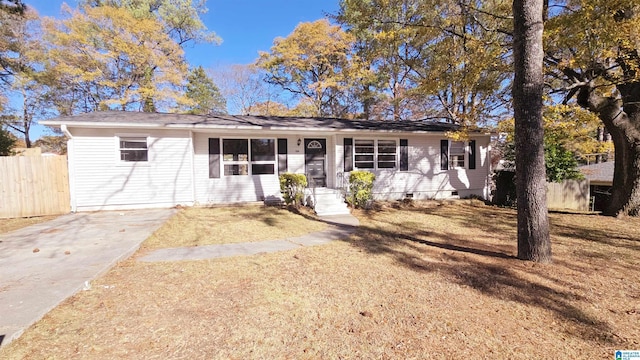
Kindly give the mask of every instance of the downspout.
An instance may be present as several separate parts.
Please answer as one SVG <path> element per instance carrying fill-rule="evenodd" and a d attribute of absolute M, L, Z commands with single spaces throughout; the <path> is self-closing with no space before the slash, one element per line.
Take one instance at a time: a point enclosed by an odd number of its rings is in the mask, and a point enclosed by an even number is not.
<path fill-rule="evenodd" d="M 487 148 L 487 157 L 488 165 L 487 167 L 488 171 L 485 182 L 486 180 L 485 190 L 487 193 L 485 197 L 486 200 L 491 201 L 492 201 L 491 195 L 492 181 L 491 177 L 492 173 L 492 154 L 491 139 L 491 135 L 489 135 L 489 142 Z"/>
<path fill-rule="evenodd" d="M 194 134 L 192 130 L 189 130 L 190 140 L 191 144 L 190 148 L 191 152 L 191 174 L 192 196 L 192 206 L 196 206 L 196 194 L 195 173 L 195 149 Z"/>
<path fill-rule="evenodd" d="M 75 157 L 74 138 L 65 124 L 61 124 L 61 129 L 62 133 L 68 138 L 67 145 L 68 171 L 68 177 L 70 198 L 71 212 L 77 212 L 77 205 L 75 179 Z"/>

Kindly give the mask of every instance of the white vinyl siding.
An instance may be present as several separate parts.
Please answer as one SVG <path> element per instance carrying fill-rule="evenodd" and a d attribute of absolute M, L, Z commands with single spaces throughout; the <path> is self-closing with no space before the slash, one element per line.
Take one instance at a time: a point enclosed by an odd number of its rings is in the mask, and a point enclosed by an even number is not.
<path fill-rule="evenodd" d="M 100 210 L 173 206 L 179 204 L 189 204 L 194 200 L 191 182 L 191 143 L 188 131 L 171 131 L 165 130 L 137 132 L 127 132 L 126 136 L 147 139 L 148 161 L 121 161 L 120 146 L 121 131 L 114 129 L 78 129 L 70 128 L 73 138 L 73 156 L 70 156 L 70 168 L 73 167 L 74 184 L 73 195 L 77 210 Z"/>
<path fill-rule="evenodd" d="M 463 197 L 473 194 L 489 198 L 489 136 L 476 137 L 476 157 L 477 169 L 471 170 L 464 168 L 459 168 L 448 170 L 440 170 L 440 142 L 443 134 L 435 134 L 415 135 L 407 134 L 399 137 L 408 140 L 408 171 L 399 171 L 397 166 L 393 169 L 367 169 L 376 175 L 373 192 L 375 198 L 388 200 L 401 199 L 407 194 L 413 194 L 415 199 L 450 198 L 457 192 L 458 196 Z M 344 168 L 343 160 L 343 139 L 349 136 L 338 136 L 336 140 L 337 167 L 341 172 Z M 336 177 L 349 175 L 340 173 Z M 378 140 L 393 140 L 381 138 Z"/>
<path fill-rule="evenodd" d="M 279 182 L 275 160 L 255 160 L 256 165 L 271 164 L 275 167 L 273 174 L 251 174 L 251 151 L 249 143 L 251 139 L 260 139 L 259 134 L 255 137 L 244 134 L 226 134 L 222 136 L 218 133 L 194 133 L 194 168 L 196 203 L 203 205 L 214 204 L 263 201 L 266 197 L 280 195 Z M 222 165 L 229 164 L 246 164 L 247 170 L 244 176 L 223 175 L 219 178 L 209 178 L 209 138 L 220 138 L 221 144 L 228 139 L 234 139 L 247 142 L 247 149 L 246 154 L 238 154 L 237 159 L 232 159 L 233 155 L 228 152 L 225 163 L 224 144 L 222 154 Z M 297 138 L 288 138 L 288 147 L 293 148 Z M 288 160 L 288 167 L 296 166 L 289 155 Z M 286 138 L 281 136 L 275 136 L 267 139 Z"/>
<path fill-rule="evenodd" d="M 69 127 L 73 138 L 70 142 L 69 159 L 72 195 L 77 210 L 99 210 L 154 207 L 197 204 L 201 205 L 259 201 L 280 194 L 277 170 L 277 139 L 287 139 L 287 170 L 296 173 L 305 173 L 304 146 L 297 146 L 297 139 L 304 139 L 305 135 L 248 133 L 238 130 L 223 132 L 205 131 L 192 133 L 187 130 L 152 129 L 124 131 L 120 129 L 85 129 Z M 376 176 L 373 195 L 379 199 L 401 199 L 407 194 L 413 194 L 415 198 L 447 198 L 456 193 L 461 197 L 473 194 L 489 197 L 489 136 L 483 135 L 472 138 L 476 141 L 476 169 L 459 168 L 444 171 L 440 169 L 440 141 L 444 134 L 398 134 L 371 136 L 377 148 L 374 152 L 374 169 L 370 169 Z M 319 136 L 314 134 L 307 138 L 327 138 L 326 169 L 328 187 L 344 186 L 344 171 L 344 137 L 353 138 L 353 134 Z M 222 143 L 224 139 L 245 139 L 249 142 L 246 155 L 233 161 L 243 162 L 249 166 L 246 176 L 224 176 Z M 147 161 L 121 161 L 121 142 L 122 138 L 146 139 Z M 220 138 L 220 178 L 209 178 L 209 138 Z M 399 171 L 399 139 L 408 139 L 408 171 Z M 253 154 L 251 150 L 251 139 L 274 139 L 275 151 L 267 142 L 265 150 Z M 258 170 L 269 174 L 252 175 L 252 154 L 256 165 L 268 165 Z M 392 163 L 395 168 L 384 168 Z"/>

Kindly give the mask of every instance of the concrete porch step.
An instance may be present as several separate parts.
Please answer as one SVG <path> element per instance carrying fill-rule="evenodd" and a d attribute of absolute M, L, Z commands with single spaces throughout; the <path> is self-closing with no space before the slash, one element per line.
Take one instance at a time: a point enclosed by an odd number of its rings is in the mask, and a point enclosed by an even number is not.
<path fill-rule="evenodd" d="M 319 216 L 338 215 L 350 214 L 350 211 L 340 190 L 324 188 L 317 188 L 312 191 L 312 196 L 314 199 L 314 210 Z"/>

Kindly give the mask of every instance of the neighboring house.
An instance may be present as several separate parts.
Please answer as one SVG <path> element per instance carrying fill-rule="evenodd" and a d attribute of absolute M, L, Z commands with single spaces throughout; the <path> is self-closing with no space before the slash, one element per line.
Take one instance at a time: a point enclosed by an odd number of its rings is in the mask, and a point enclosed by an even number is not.
<path fill-rule="evenodd" d="M 614 167 L 615 162 L 612 161 L 608 162 L 589 165 L 581 166 L 578 168 L 589 182 L 590 192 L 590 196 L 592 200 L 592 209 L 596 211 L 602 211 L 609 204 L 611 193 L 611 189 L 613 181 Z"/>
<path fill-rule="evenodd" d="M 42 121 L 43 125 L 59 127 L 68 138 L 68 152 L 72 211 L 166 207 L 178 205 L 202 205 L 260 201 L 280 195 L 278 175 L 284 172 L 305 173 L 314 187 L 332 189 L 343 188 L 349 172 L 355 169 L 373 171 L 376 175 L 374 195 L 376 199 L 399 199 L 410 197 L 415 199 L 467 197 L 472 195 L 488 198 L 490 179 L 490 135 L 486 133 L 471 133 L 468 141 L 460 142 L 447 139 L 446 132 L 456 129 L 455 125 L 422 121 L 385 122 L 323 118 L 240 116 L 209 116 L 110 111 L 91 113 Z"/>

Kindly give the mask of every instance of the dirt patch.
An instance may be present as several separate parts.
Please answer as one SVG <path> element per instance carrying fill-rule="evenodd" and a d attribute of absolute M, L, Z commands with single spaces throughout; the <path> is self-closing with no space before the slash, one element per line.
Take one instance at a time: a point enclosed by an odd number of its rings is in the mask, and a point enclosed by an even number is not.
<path fill-rule="evenodd" d="M 92 290 L 79 293 L 48 314 L 0 353 L 2 358 L 209 358 L 232 359 L 255 358 L 498 358 L 521 359 L 565 357 L 575 359 L 611 358 L 615 349 L 639 349 L 640 257 L 640 220 L 564 214 L 551 214 L 554 263 L 543 265 L 516 260 L 515 211 L 472 204 L 455 204 L 357 212 L 362 227 L 348 240 L 279 253 L 204 261 L 165 263 L 123 262 L 93 284 Z"/>

